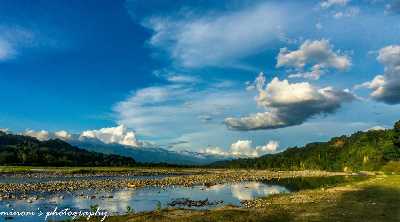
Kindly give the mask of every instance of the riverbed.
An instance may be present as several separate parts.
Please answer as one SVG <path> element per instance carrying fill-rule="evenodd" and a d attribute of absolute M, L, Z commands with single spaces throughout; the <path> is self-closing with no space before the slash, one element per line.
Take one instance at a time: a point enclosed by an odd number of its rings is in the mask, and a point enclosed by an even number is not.
<path fill-rule="evenodd" d="M 0 185 L 9 190 L 9 193 L 4 195 L 0 202 L 0 212 L 20 211 L 49 212 L 56 210 L 68 209 L 72 211 L 93 211 L 100 209 L 111 215 L 118 215 L 130 212 L 142 212 L 158 210 L 169 208 L 182 208 L 202 210 L 216 208 L 229 205 L 240 207 L 247 201 L 272 195 L 294 192 L 305 189 L 310 189 L 333 186 L 339 183 L 360 178 L 340 175 L 306 177 L 293 173 L 277 174 L 271 177 L 271 173 L 266 176 L 265 172 L 252 173 L 246 172 L 217 175 L 213 174 L 201 175 L 130 175 L 100 175 L 58 176 L 25 178 L 20 176 L 14 177 L 5 177 L 0 181 Z M 44 221 L 44 214 L 42 218 L 38 216 L 33 217 L 15 216 L 10 217 L 0 216 L 0 221 L 14 221 L 18 222 L 33 221 Z M 100 186 L 89 186 L 86 181 L 91 181 L 95 184 L 120 184 L 116 186 L 110 186 L 110 190 Z M 60 185 L 67 187 L 70 183 L 77 186 L 73 189 L 53 189 Z M 65 216 L 47 217 L 53 220 L 70 219 Z M 24 188 L 28 186 L 30 188 L 38 187 L 37 190 Z M 11 194 L 15 196 L 10 198 L 4 196 Z M 23 191 L 17 188 L 23 187 Z M 78 184 L 87 184 L 81 186 Z"/>

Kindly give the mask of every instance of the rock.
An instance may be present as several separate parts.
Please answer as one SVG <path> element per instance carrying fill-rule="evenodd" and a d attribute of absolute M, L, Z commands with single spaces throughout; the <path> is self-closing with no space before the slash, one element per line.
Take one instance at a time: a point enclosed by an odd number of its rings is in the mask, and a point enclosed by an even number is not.
<path fill-rule="evenodd" d="M 170 206 L 175 206 L 179 205 L 180 206 L 195 207 L 199 207 L 215 205 L 222 203 L 224 202 L 222 201 L 216 201 L 210 202 L 207 197 L 205 200 L 192 200 L 188 198 L 178 198 L 167 204 Z"/>

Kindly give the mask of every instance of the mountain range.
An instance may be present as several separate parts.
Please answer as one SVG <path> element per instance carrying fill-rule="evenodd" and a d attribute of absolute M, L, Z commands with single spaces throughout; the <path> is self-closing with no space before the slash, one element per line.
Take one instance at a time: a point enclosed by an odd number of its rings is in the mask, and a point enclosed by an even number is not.
<path fill-rule="evenodd" d="M 180 165 L 204 165 L 223 160 L 232 159 L 225 156 L 208 154 L 204 153 L 185 151 L 173 151 L 162 148 L 156 147 L 135 147 L 123 145 L 115 143 L 107 144 L 97 139 L 93 138 L 76 139 L 67 140 L 68 143 L 75 146 L 86 150 L 104 153 L 109 154 L 113 154 L 125 156 L 134 158 L 137 162 L 144 163 L 162 163 Z"/>

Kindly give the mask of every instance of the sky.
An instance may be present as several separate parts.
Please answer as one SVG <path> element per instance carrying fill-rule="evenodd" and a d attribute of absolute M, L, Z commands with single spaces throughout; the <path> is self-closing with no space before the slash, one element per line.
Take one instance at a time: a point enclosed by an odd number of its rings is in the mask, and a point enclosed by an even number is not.
<path fill-rule="evenodd" d="M 168 1 L 155 0 L 71 1 L 52 0 L 44 1 L 0 0 L 0 128 L 44 139 L 55 137 L 69 139 L 75 135 L 99 139 L 106 143 L 118 143 L 134 147 L 158 146 L 177 151 L 185 150 L 225 155 L 238 155 L 257 156 L 281 151 L 292 146 L 301 146 L 308 142 L 325 141 L 332 137 L 370 129 L 390 128 L 400 115 L 400 0 L 311 0 L 307 1 L 241 0 L 220 1 L 202 0 L 186 1 L 182 0 Z"/>

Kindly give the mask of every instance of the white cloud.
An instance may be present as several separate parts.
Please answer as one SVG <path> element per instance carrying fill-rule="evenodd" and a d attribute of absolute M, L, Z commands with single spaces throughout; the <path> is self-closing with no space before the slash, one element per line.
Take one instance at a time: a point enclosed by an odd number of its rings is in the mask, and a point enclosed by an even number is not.
<path fill-rule="evenodd" d="M 355 89 L 364 87 L 372 89 L 373 91 L 370 95 L 373 99 L 389 104 L 400 104 L 400 45 L 391 45 L 380 49 L 377 59 L 380 63 L 384 65 L 384 74 L 375 76 L 373 80 L 359 85 L 355 85 Z"/>
<path fill-rule="evenodd" d="M 255 100 L 260 107 L 264 107 L 267 111 L 254 114 L 245 117 L 235 118 L 226 118 L 225 123 L 230 129 L 241 130 L 274 129 L 301 124 L 308 119 L 319 114 L 327 114 L 335 112 L 345 102 L 353 101 L 354 95 L 345 90 L 341 91 L 336 90 L 331 87 L 327 87 L 318 89 L 307 82 L 295 83 L 289 83 L 288 80 L 280 80 L 275 77 L 264 89 L 265 82 L 265 78 L 262 72 L 258 78 L 259 83 L 258 88 L 258 95 Z"/>
<path fill-rule="evenodd" d="M 327 0 L 320 2 L 320 7 L 324 9 L 326 9 L 330 8 L 334 6 L 345 6 L 351 1 L 349 0 Z"/>
<path fill-rule="evenodd" d="M 19 27 L 12 27 L 1 25 L 0 26 L 0 61 L 4 61 L 8 60 L 13 59 L 17 56 L 19 52 L 18 52 L 21 47 L 30 47 L 33 45 L 33 41 L 34 37 L 33 33 L 23 28 Z"/>
<path fill-rule="evenodd" d="M 177 83 L 194 83 L 199 82 L 199 80 L 198 78 L 194 76 L 185 75 L 173 74 L 175 75 L 171 75 L 167 76 L 167 80 L 170 82 Z"/>
<path fill-rule="evenodd" d="M 67 131 L 63 130 L 58 131 L 54 132 L 50 132 L 46 130 L 37 130 L 39 131 L 31 130 L 27 130 L 20 134 L 30 136 L 42 141 L 53 139 L 60 139 L 66 141 L 80 140 L 91 139 L 96 139 L 104 143 L 109 144 L 113 144 L 113 143 L 127 146 L 136 147 L 150 146 L 155 145 L 149 142 L 137 140 L 136 135 L 134 131 L 130 131 L 127 127 L 123 125 L 113 127 L 105 128 L 94 130 L 88 130 L 84 131 L 79 134 L 72 134 Z"/>
<path fill-rule="evenodd" d="M 333 18 L 338 19 L 348 17 L 352 17 L 356 16 L 360 14 L 360 8 L 355 6 L 348 6 L 350 1 L 351 0 L 327 0 L 320 2 L 320 7 L 327 10 L 330 9 L 330 11 L 333 15 Z"/>
<path fill-rule="evenodd" d="M 221 13 L 205 13 L 198 17 L 192 13 L 181 15 L 177 18 L 165 17 L 158 17 L 154 16 L 146 20 L 142 25 L 154 31 L 154 33 L 149 42 L 152 46 L 166 50 L 173 59 L 180 65 L 186 67 L 216 66 L 233 65 L 237 60 L 261 51 L 273 42 L 281 39 L 283 35 L 283 30 L 286 26 L 287 19 L 291 18 L 283 7 L 278 7 L 271 3 L 263 3 L 237 11 Z"/>
<path fill-rule="evenodd" d="M 21 134 L 24 134 L 22 135 L 30 136 L 42 141 L 50 139 L 50 135 L 48 131 L 44 130 L 37 131 L 31 130 L 27 130 Z"/>
<path fill-rule="evenodd" d="M 80 139 L 91 138 L 97 139 L 107 144 L 111 144 L 114 143 L 128 146 L 137 147 L 141 146 L 141 144 L 136 138 L 135 132 L 133 131 L 129 131 L 126 126 L 122 125 L 118 125 L 120 126 L 106 128 L 102 128 L 98 130 L 91 130 L 83 131 L 80 135 Z"/>
<path fill-rule="evenodd" d="M 318 80 L 320 77 L 321 76 L 325 74 L 327 72 L 323 69 L 320 69 L 322 68 L 318 65 L 313 65 L 315 66 L 311 67 L 309 71 L 302 72 L 298 72 L 293 74 L 289 74 L 288 77 L 289 78 L 302 78 L 314 80 Z"/>
<path fill-rule="evenodd" d="M 258 157 L 266 154 L 273 153 L 276 151 L 279 146 L 279 142 L 272 140 L 268 141 L 268 143 L 264 144 L 266 145 L 253 147 L 252 145 L 252 141 L 250 140 L 238 140 L 238 141 L 232 144 L 231 143 L 230 150 L 226 151 L 219 147 L 208 147 L 202 151 L 205 153 L 217 155 L 229 156 L 238 158 L 239 157 Z"/>
<path fill-rule="evenodd" d="M 9 133 L 9 129 L 7 128 L 0 128 L 0 132 Z"/>
<path fill-rule="evenodd" d="M 314 40 L 316 41 L 307 40 L 302 44 L 298 50 L 291 51 L 286 48 L 281 48 L 279 53 L 277 57 L 277 61 L 276 68 L 282 67 L 293 68 L 300 71 L 299 73 L 291 76 L 293 77 L 302 77 L 307 78 L 318 79 L 320 75 L 324 74 L 326 69 L 332 68 L 340 71 L 344 71 L 348 69 L 351 65 L 351 60 L 347 55 L 343 55 L 338 52 L 333 52 L 333 47 L 328 40 L 324 39 L 320 40 Z M 301 72 L 304 68 L 308 68 L 312 71 L 301 73 Z"/>
<path fill-rule="evenodd" d="M 29 129 L 22 133 L 22 135 L 30 136 L 38 139 L 39 140 L 43 141 L 51 139 L 56 139 L 68 140 L 72 138 L 72 134 L 71 134 L 64 130 L 59 131 L 55 132 L 50 132 L 46 130 L 39 130 L 37 131 Z"/>
<path fill-rule="evenodd" d="M 72 135 L 66 131 L 65 130 L 61 130 L 61 131 L 54 132 L 54 136 L 57 138 L 64 140 L 68 140 L 72 138 Z"/>
<path fill-rule="evenodd" d="M 372 127 L 366 130 L 367 131 L 374 131 L 384 130 L 388 129 L 382 126 L 375 126 L 373 127 Z"/>
<path fill-rule="evenodd" d="M 381 49 L 377 58 L 379 62 L 380 62 L 386 66 L 385 69 L 395 69 L 399 70 L 400 68 L 400 45 L 391 45 Z"/>
<path fill-rule="evenodd" d="M 221 148 L 219 147 L 212 147 L 210 146 L 201 151 L 204 153 L 216 155 L 228 156 L 232 155 L 228 152 L 227 152 Z"/>
<path fill-rule="evenodd" d="M 157 70 L 153 71 L 153 74 L 157 77 L 165 80 L 173 84 L 194 84 L 201 83 L 202 81 L 198 76 L 192 75 L 183 74 L 174 72 L 167 69 L 159 69 L 161 70 Z"/>
<path fill-rule="evenodd" d="M 248 140 L 238 140 L 237 142 L 232 144 L 230 150 L 231 153 L 235 156 L 241 156 L 258 157 L 266 154 L 269 153 L 275 152 L 279 145 L 280 144 L 276 141 L 270 141 L 266 144 L 262 146 L 256 146 L 254 149 L 252 146 L 252 141 Z"/>
<path fill-rule="evenodd" d="M 356 16 L 360 14 L 360 8 L 356 7 L 348 7 L 350 8 L 347 8 L 343 11 L 339 11 L 335 13 L 334 13 L 333 17 L 336 19 L 352 17 Z"/>
<path fill-rule="evenodd" d="M 0 61 L 3 61 L 8 59 L 13 58 L 16 53 L 15 50 L 12 46 L 10 42 L 0 37 Z"/>

